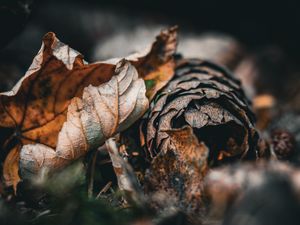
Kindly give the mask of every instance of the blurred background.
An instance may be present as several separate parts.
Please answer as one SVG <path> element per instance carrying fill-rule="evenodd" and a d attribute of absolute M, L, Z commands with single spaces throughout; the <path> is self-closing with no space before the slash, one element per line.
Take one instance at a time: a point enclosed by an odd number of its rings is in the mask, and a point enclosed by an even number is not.
<path fill-rule="evenodd" d="M 267 67 L 267 72 L 256 71 L 256 73 L 266 73 L 273 78 L 277 78 L 267 87 L 261 86 L 262 80 L 258 86 L 259 92 L 263 89 L 268 92 L 287 88 L 281 86 L 288 75 L 293 84 L 296 80 L 298 71 L 297 65 L 300 57 L 299 29 L 300 23 L 300 16 L 296 1 L 231 1 L 211 0 L 207 1 L 195 0 L 174 1 L 168 0 L 146 0 L 142 1 L 134 0 L 75 0 L 71 1 L 65 0 L 1 0 L 0 7 L 0 22 L 1 26 L 0 45 L 0 78 L 3 82 L 0 86 L 1 91 L 8 89 L 24 74 L 41 45 L 41 39 L 46 32 L 52 31 L 56 33 L 59 39 L 82 53 L 87 61 L 103 60 L 112 57 L 120 57 L 142 49 L 151 43 L 156 34 L 163 28 L 173 25 L 178 24 L 180 34 L 178 51 L 187 57 L 204 57 L 226 65 L 232 70 L 242 62 L 245 56 L 265 65 L 259 67 Z M 294 86 L 288 96 L 295 95 Z M 247 60 L 247 71 L 251 67 Z M 276 95 L 282 95 L 282 90 Z M 245 65 L 241 70 L 245 71 Z M 247 90 L 252 94 L 253 90 Z"/>
<path fill-rule="evenodd" d="M 248 51 L 252 52 L 263 51 L 271 52 L 276 57 L 289 57 L 285 59 L 290 62 L 298 60 L 300 56 L 299 49 L 300 31 L 299 33 L 300 17 L 296 1 L 255 1 L 187 0 L 182 1 L 160 0 L 72 0 L 1 0 L 0 13 L 1 34 L 0 39 L 0 55 L 1 71 L 5 71 L 3 64 L 7 67 L 10 63 L 18 64 L 17 68 L 7 68 L 15 73 L 20 69 L 22 74 L 30 64 L 33 57 L 40 47 L 42 36 L 49 31 L 54 31 L 61 40 L 81 52 L 88 61 L 100 60 L 115 56 L 123 56 L 131 52 L 141 49 L 150 42 L 160 29 L 171 25 L 178 24 L 180 28 L 180 40 L 179 51 L 188 56 L 203 56 L 203 38 L 207 40 L 207 33 L 220 34 L 225 47 L 232 48 L 232 44 L 238 44 Z"/>
<path fill-rule="evenodd" d="M 91 62 L 116 57 L 121 57 L 143 49 L 153 42 L 156 35 L 164 28 L 174 25 L 179 25 L 179 41 L 178 52 L 186 57 L 196 57 L 214 61 L 231 69 L 237 77 L 241 79 L 248 97 L 261 107 L 276 106 L 276 115 L 285 112 L 298 113 L 300 96 L 299 62 L 300 56 L 300 16 L 298 9 L 297 1 L 257 1 L 185 0 L 178 1 L 164 0 L 72 0 L 0 0 L 0 23 L 1 27 L 0 44 L 0 91 L 9 90 L 26 71 L 40 47 L 43 35 L 50 31 L 55 32 L 58 38 L 83 54 L 86 61 Z M 266 121 L 259 121 L 259 126 L 266 127 Z M 268 95 L 264 98 L 256 100 L 255 96 Z"/>
<path fill-rule="evenodd" d="M 156 35 L 164 28 L 175 25 L 179 25 L 179 38 L 178 53 L 186 57 L 193 57 L 207 59 L 229 68 L 242 82 L 246 93 L 253 103 L 253 107 L 257 117 L 257 124 L 260 134 L 264 138 L 270 134 L 270 130 L 278 128 L 289 130 L 295 138 L 299 151 L 300 141 L 300 41 L 300 15 L 297 1 L 261 1 L 183 0 L 179 1 L 162 0 L 41 0 L 0 0 L 0 92 L 10 90 L 17 81 L 24 75 L 41 46 L 42 38 L 48 31 L 53 31 L 61 41 L 69 45 L 83 54 L 86 61 L 91 62 L 108 59 L 114 57 L 122 57 L 134 52 L 142 50 L 153 42 Z M 268 220 L 260 220 L 260 213 L 257 218 L 262 223 L 236 223 L 236 215 L 249 213 L 270 199 L 274 200 L 263 214 L 274 223 L 273 215 L 279 215 L 284 209 L 297 208 L 297 211 L 286 210 L 284 215 L 289 219 L 298 214 L 299 206 L 292 202 L 298 201 L 294 195 L 285 193 L 293 193 L 280 177 L 267 174 L 268 178 L 275 177 L 272 183 L 268 181 L 262 190 L 255 190 L 257 194 L 250 205 L 248 200 L 254 196 L 251 190 L 234 209 L 236 214 L 232 212 L 226 219 L 224 224 L 268 224 Z M 292 224 L 287 218 L 285 224 Z M 297 161 L 299 167 L 300 156 Z"/>
<path fill-rule="evenodd" d="M 60 40 L 83 54 L 86 61 L 91 62 L 108 59 L 114 57 L 123 57 L 131 53 L 139 51 L 150 45 L 161 29 L 175 25 L 179 25 L 179 38 L 178 53 L 186 57 L 194 57 L 210 60 L 227 67 L 241 80 L 247 95 L 254 103 L 254 108 L 258 107 L 259 118 L 264 118 L 257 123 L 259 128 L 267 128 L 272 118 L 288 113 L 294 116 L 283 119 L 293 122 L 300 109 L 300 68 L 299 64 L 300 56 L 300 17 L 297 1 L 254 1 L 188 0 L 175 1 L 167 0 L 72 0 L 0 0 L 0 23 L 1 27 L 0 44 L 0 91 L 9 90 L 25 73 L 41 45 L 43 35 L 50 31 L 54 31 Z M 300 126 L 296 126 L 297 139 L 300 143 Z"/>
<path fill-rule="evenodd" d="M 105 34 L 110 33 L 111 29 L 125 29 L 124 24 L 130 24 L 132 29 L 136 25 L 146 25 L 152 22 L 162 24 L 168 23 L 179 24 L 184 29 L 191 29 L 196 32 L 200 32 L 208 30 L 214 30 L 227 33 L 234 36 L 248 45 L 256 47 L 267 44 L 278 44 L 297 55 L 299 35 L 298 28 L 300 24 L 297 1 L 230 1 L 212 0 L 208 1 L 198 0 L 173 1 L 169 0 L 139 0 L 75 0 L 71 1 L 65 0 L 41 0 L 37 1 L 31 0 L 1 0 L 1 26 L 2 30 L 1 41 L 1 47 L 23 27 L 28 17 L 30 22 L 41 29 L 52 30 L 61 35 L 63 31 L 67 42 L 77 26 L 78 31 L 84 32 L 81 36 L 88 38 L 100 38 Z M 89 29 L 93 29 L 92 35 Z M 83 38 L 82 41 L 88 41 Z"/>

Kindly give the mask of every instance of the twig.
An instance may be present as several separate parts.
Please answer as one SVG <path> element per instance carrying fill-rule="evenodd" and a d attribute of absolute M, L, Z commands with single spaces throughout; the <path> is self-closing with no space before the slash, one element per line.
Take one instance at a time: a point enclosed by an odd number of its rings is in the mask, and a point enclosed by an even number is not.
<path fill-rule="evenodd" d="M 92 160 L 91 171 L 89 183 L 88 190 L 88 197 L 91 198 L 92 198 L 93 194 L 94 180 L 95 168 L 97 156 L 98 151 L 96 151 L 94 155 Z"/>
<path fill-rule="evenodd" d="M 141 190 L 137 179 L 131 166 L 120 156 L 117 144 L 115 138 L 111 138 L 106 141 L 106 145 L 111 159 L 118 182 L 119 189 L 127 194 L 129 194 L 129 200 L 133 201 L 136 204 L 141 206 L 145 205 L 145 199 L 143 194 Z"/>
<path fill-rule="evenodd" d="M 96 197 L 96 200 L 100 198 L 99 197 L 104 193 L 107 192 L 110 187 L 111 187 L 112 183 L 110 180 L 100 191 Z"/>

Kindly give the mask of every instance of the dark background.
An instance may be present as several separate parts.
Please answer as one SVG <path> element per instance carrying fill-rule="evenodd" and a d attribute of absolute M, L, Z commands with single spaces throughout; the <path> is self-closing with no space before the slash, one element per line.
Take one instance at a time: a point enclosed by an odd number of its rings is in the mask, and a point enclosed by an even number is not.
<path fill-rule="evenodd" d="M 159 29 L 178 24 L 180 35 L 190 34 L 195 35 L 195 41 L 204 32 L 219 32 L 233 38 L 239 42 L 249 55 L 254 54 L 258 62 L 255 68 L 259 68 L 260 72 L 265 80 L 260 82 L 261 89 L 272 94 L 283 96 L 285 101 L 298 93 L 300 83 L 298 78 L 300 73 L 299 61 L 300 57 L 300 9 L 296 1 L 264 1 L 255 0 L 251 1 L 193 0 L 183 0 L 177 1 L 163 0 L 47 0 L 0 0 L 0 80 L 5 82 L 0 83 L 0 91 L 9 90 L 20 77 L 25 73 L 39 49 L 43 35 L 50 31 L 55 32 L 58 38 L 83 54 L 88 62 L 107 59 L 113 57 L 122 57 L 137 49 L 132 48 L 142 49 L 139 42 L 143 42 L 143 35 L 146 43 L 150 43 Z M 112 54 L 102 54 L 104 48 L 96 49 L 100 46 L 106 46 L 107 52 Z M 141 32 L 146 32 L 139 37 L 135 39 Z M 182 43 L 183 38 L 181 37 L 178 44 Z"/>
<path fill-rule="evenodd" d="M 52 30 L 60 40 L 82 53 L 87 61 L 99 60 L 95 57 L 96 47 L 102 43 L 106 43 L 111 38 L 118 38 L 123 33 L 127 35 L 135 32 L 144 27 L 150 30 L 153 35 L 158 33 L 150 29 L 158 24 L 164 27 L 179 24 L 179 34 L 192 32 L 196 35 L 209 31 L 215 31 L 227 34 L 237 40 L 246 50 L 246 69 L 247 71 L 247 59 L 252 70 L 244 76 L 248 75 L 253 78 L 257 74 L 258 80 L 255 87 L 258 94 L 272 94 L 278 102 L 273 118 L 274 123 L 269 126 L 273 128 L 280 127 L 290 131 L 295 137 L 299 146 L 300 141 L 300 91 L 300 63 L 300 8 L 296 1 L 272 1 L 254 0 L 250 1 L 202 0 L 184 0 L 178 1 L 160 0 L 54 0 L 0 0 L 0 91 L 9 90 L 25 73 L 39 49 L 43 35 Z M 278 194 L 281 191 L 286 189 L 279 188 L 266 197 L 281 201 L 283 206 L 271 205 L 280 210 L 287 206 L 292 206 L 289 195 L 284 202 Z M 249 198 L 253 197 L 253 193 L 249 193 L 241 204 L 238 213 L 251 212 L 248 207 L 256 209 L 257 205 L 247 207 Z M 125 45 L 129 43 L 133 45 L 139 44 L 129 38 L 122 41 Z M 271 216 L 265 218 L 273 219 L 274 212 Z M 262 201 L 257 201 L 260 205 Z"/>
<path fill-rule="evenodd" d="M 45 20 L 38 12 L 47 3 L 55 4 L 57 1 L 57 11 L 63 2 L 70 4 L 70 9 L 75 2 L 85 5 L 102 8 L 109 8 L 129 11 L 134 15 L 147 13 L 148 14 L 162 16 L 172 22 L 192 27 L 196 30 L 216 30 L 225 32 L 231 34 L 246 43 L 255 46 L 273 43 L 278 44 L 286 49 L 291 53 L 298 56 L 300 44 L 299 39 L 300 15 L 298 5 L 296 1 L 246 1 L 198 0 L 183 0 L 179 1 L 163 0 L 109 0 L 103 1 L 99 0 L 71 1 L 64 0 L 54 1 L 31 1 L 1 0 L 0 18 L 1 28 L 1 47 L 7 44 L 7 42 L 21 30 L 25 23 L 27 18 Z M 23 3 L 29 4 L 30 14 L 21 7 Z M 63 22 L 66 18 L 60 16 L 59 20 Z"/>

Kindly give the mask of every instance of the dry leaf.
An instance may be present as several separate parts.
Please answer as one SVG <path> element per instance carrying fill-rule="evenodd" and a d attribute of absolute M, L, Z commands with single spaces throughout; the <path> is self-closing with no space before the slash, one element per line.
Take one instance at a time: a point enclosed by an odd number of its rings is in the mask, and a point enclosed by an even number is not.
<path fill-rule="evenodd" d="M 6 185 L 13 185 L 15 188 L 20 179 L 18 170 L 19 158 L 22 177 L 27 177 L 38 172 L 43 168 L 53 169 L 61 167 L 67 163 L 83 155 L 89 150 L 96 147 L 114 134 L 126 128 L 140 116 L 144 113 L 148 106 L 148 100 L 145 95 L 146 89 L 143 79 L 139 78 L 137 70 L 142 71 L 139 77 L 146 77 L 167 68 L 166 78 L 162 83 L 155 78 L 165 74 L 158 73 L 153 77 L 157 82 L 155 86 L 155 91 L 172 76 L 169 71 L 176 45 L 176 32 L 173 28 L 161 34 L 148 52 L 138 58 L 131 56 L 129 58 L 136 68 L 127 61 L 114 59 L 110 61 L 87 64 L 81 54 L 59 41 L 52 32 L 45 35 L 41 49 L 26 74 L 15 86 L 11 91 L 0 94 L 0 127 L 10 128 L 14 131 L 2 147 L 2 153 L 9 151 L 4 164 L 3 172 Z M 153 66 L 148 69 L 143 69 L 149 66 Z M 155 56 L 160 58 L 155 60 Z"/>
<path fill-rule="evenodd" d="M 144 81 L 138 77 L 137 71 L 129 62 L 121 61 L 116 67 L 114 75 L 108 82 L 97 87 L 90 85 L 83 90 L 82 98 L 75 97 L 71 101 L 67 110 L 67 117 L 58 135 L 56 150 L 42 143 L 28 144 L 23 146 L 20 155 L 20 164 L 21 174 L 24 178 L 28 177 L 32 174 L 37 174 L 42 168 L 51 170 L 59 168 L 84 155 L 88 150 L 97 148 L 104 143 L 106 139 L 125 129 L 144 113 L 148 106 L 148 100 L 145 95 L 146 91 Z"/>
<path fill-rule="evenodd" d="M 163 208 L 176 206 L 181 210 L 190 215 L 195 213 L 198 217 L 203 208 L 202 189 L 202 182 L 208 168 L 207 165 L 208 149 L 204 144 L 199 142 L 196 136 L 194 135 L 193 130 L 189 125 L 182 128 L 166 131 L 170 136 L 171 143 L 168 150 L 165 152 L 160 152 L 153 160 L 150 167 L 145 176 L 145 192 L 152 197 L 154 207 Z"/>
<path fill-rule="evenodd" d="M 152 100 L 156 93 L 167 84 L 169 80 L 171 80 L 174 75 L 175 67 L 175 62 L 173 56 L 176 50 L 177 44 L 177 25 L 167 30 L 163 30 L 159 36 L 157 36 L 156 40 L 151 47 L 151 49 L 148 54 L 138 55 L 135 54 L 128 57 L 127 59 L 132 61 L 133 65 L 137 66 L 138 73 L 142 76 L 146 83 L 147 88 L 147 92 L 146 94 L 149 99 Z M 132 58 L 137 58 L 137 61 Z"/>

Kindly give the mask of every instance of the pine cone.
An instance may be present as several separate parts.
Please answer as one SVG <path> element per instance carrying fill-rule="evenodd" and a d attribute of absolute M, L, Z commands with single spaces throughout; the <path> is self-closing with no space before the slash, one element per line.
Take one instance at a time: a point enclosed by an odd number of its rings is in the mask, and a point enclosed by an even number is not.
<path fill-rule="evenodd" d="M 193 59 L 180 59 L 177 64 L 176 73 L 173 79 L 152 102 L 149 113 L 142 126 L 142 143 L 144 143 L 150 158 L 154 157 L 161 151 L 165 152 L 169 149 L 170 141 L 169 136 L 166 131 L 181 128 L 187 125 L 192 127 L 197 138 L 205 143 L 210 148 L 209 159 L 210 165 L 216 165 L 222 162 L 238 158 L 256 158 L 256 152 L 255 150 L 258 137 L 257 133 L 253 126 L 255 118 L 249 107 L 249 102 L 240 86 L 240 82 L 234 78 L 227 70 L 217 65 L 210 62 Z"/>
<path fill-rule="evenodd" d="M 286 130 L 282 129 L 276 129 L 272 131 L 271 136 L 271 141 L 273 149 L 278 159 L 287 159 L 291 157 L 294 153 L 296 148 L 296 142 L 294 137 L 293 134 L 292 134 Z"/>

